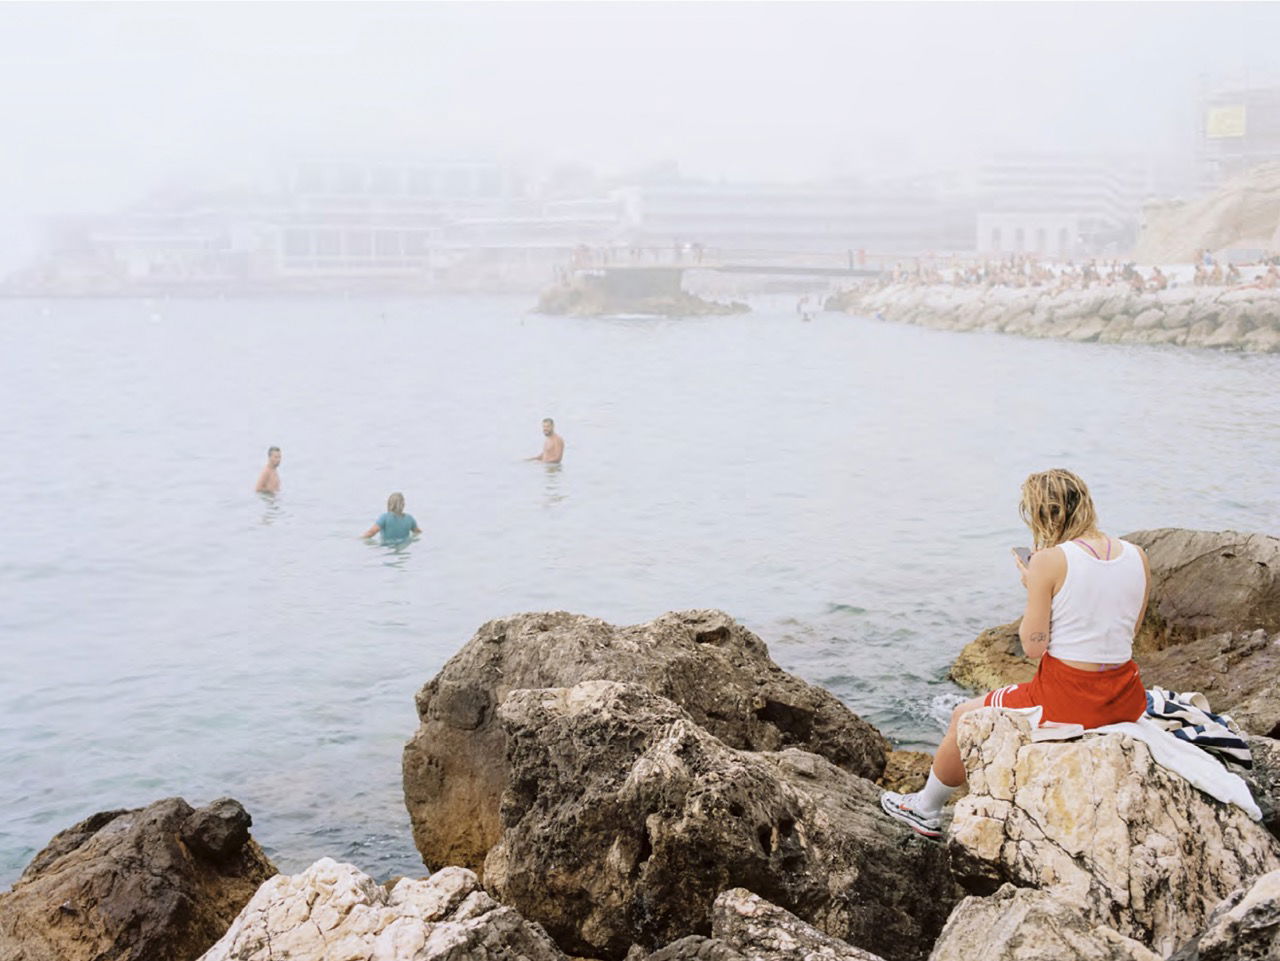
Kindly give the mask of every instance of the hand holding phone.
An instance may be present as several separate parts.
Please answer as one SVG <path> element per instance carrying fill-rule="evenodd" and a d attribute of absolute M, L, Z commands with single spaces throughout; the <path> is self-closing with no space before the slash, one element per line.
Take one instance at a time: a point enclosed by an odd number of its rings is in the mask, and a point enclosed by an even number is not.
<path fill-rule="evenodd" d="M 1025 568 L 1029 566 L 1033 552 L 1029 548 L 1021 547 L 1013 547 L 1012 550 L 1020 565 Z"/>

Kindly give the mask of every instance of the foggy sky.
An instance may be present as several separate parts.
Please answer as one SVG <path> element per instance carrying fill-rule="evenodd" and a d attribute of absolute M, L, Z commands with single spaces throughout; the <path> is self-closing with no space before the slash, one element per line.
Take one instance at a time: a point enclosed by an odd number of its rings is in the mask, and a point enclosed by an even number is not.
<path fill-rule="evenodd" d="M 26 4 L 0 3 L 0 210 L 10 219 L 37 212 L 110 209 L 161 183 L 208 178 L 235 183 L 282 159 L 316 155 L 496 157 L 532 165 L 585 164 L 612 175 L 673 159 L 687 175 L 730 180 L 792 180 L 890 170 L 947 168 L 997 148 L 1125 149 L 1170 155 L 1188 142 L 1199 75 L 1262 75 L 1275 65 L 1280 9 L 1277 4 L 750 4 L 728 3 L 114 4 Z"/>

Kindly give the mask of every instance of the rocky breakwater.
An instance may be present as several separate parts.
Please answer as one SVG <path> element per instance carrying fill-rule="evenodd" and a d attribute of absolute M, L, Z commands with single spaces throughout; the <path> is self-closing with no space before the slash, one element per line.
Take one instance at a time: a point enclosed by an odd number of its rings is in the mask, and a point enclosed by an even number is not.
<path fill-rule="evenodd" d="M 1112 287 L 1054 292 L 1040 288 L 978 288 L 943 286 L 895 285 L 877 289 L 846 291 L 827 301 L 828 309 L 895 322 L 956 331 L 993 331 L 1032 337 L 1108 343 L 1164 344 L 1266 353 L 1280 353 L 1280 290 L 1182 287 L 1156 292 L 1138 292 Z"/>
<path fill-rule="evenodd" d="M 250 818 L 238 802 L 226 798 L 196 810 L 179 798 L 169 798 L 140 809 L 101 812 L 59 833 L 33 860 L 10 890 L 0 895 L 0 959 L 8 961 L 193 961 L 220 937 L 262 883 L 277 872 L 249 834 Z"/>

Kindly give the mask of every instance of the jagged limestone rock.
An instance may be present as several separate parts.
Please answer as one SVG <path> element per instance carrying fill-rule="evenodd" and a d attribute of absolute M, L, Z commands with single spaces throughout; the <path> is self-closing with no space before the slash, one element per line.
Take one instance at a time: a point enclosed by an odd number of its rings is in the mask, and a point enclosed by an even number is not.
<path fill-rule="evenodd" d="M 677 705 L 636 684 L 589 680 L 571 688 L 512 691 L 498 711 L 507 731 L 510 784 L 502 803 L 503 836 L 485 862 L 486 883 L 499 899 L 541 923 L 567 952 L 621 960 L 634 943 L 652 952 L 680 937 L 711 934 L 712 902 L 724 888 L 746 887 L 832 936 L 895 961 L 924 957 L 957 896 L 942 849 L 882 814 L 877 786 L 804 751 L 761 752 L 734 750 L 707 732 Z"/>
<path fill-rule="evenodd" d="M 505 734 L 494 713 L 509 691 L 519 688 L 567 687 L 584 680 L 608 679 L 638 683 L 684 707 L 697 723 L 732 747 L 772 751 L 794 746 L 821 754 L 841 767 L 874 780 L 882 773 L 888 740 L 829 693 L 782 670 L 770 659 L 765 642 L 721 611 L 671 612 L 642 625 L 619 627 L 594 618 L 562 612 L 524 614 L 487 622 L 416 696 L 420 727 L 404 749 L 403 784 L 416 844 L 429 868 L 453 863 L 480 872 L 487 852 L 499 837 L 499 801 L 508 784 Z"/>
<path fill-rule="evenodd" d="M 539 926 L 525 921 L 513 909 L 499 905 L 481 888 L 474 873 L 452 866 L 423 880 L 401 879 L 389 891 L 352 866 L 323 858 L 297 876 L 278 875 L 263 885 L 223 936 L 199 961 L 484 961 L 569 961 Z"/>
<path fill-rule="evenodd" d="M 1202 929 L 1215 905 L 1231 891 L 1280 866 L 1280 843 L 1238 807 L 1218 802 L 1154 762 L 1145 744 L 1118 734 L 1088 735 L 1076 741 L 1032 743 L 1026 719 L 991 708 L 966 714 L 959 727 L 960 748 L 969 777 L 969 795 L 957 803 L 949 840 L 953 869 L 964 885 L 981 894 L 1005 882 L 1044 890 L 1081 911 L 1089 924 L 1104 925 L 1165 954 Z"/>
<path fill-rule="evenodd" d="M 967 897 L 952 913 L 928 961 L 1102 961 L 1162 961 L 1162 957 L 1140 943 L 1105 926 L 1092 923 L 1073 905 L 1048 892 L 1005 884 L 991 897 Z"/>
<path fill-rule="evenodd" d="M 1168 961 L 1276 961 L 1280 956 L 1280 870 L 1258 878 L 1251 886 L 1235 891 L 1214 910 L 1205 932 L 1171 956 Z"/>

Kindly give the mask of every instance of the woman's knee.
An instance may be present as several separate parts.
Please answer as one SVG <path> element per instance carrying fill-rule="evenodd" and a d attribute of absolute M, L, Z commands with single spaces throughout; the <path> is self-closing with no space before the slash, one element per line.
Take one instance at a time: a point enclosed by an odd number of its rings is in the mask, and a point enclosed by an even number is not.
<path fill-rule="evenodd" d="M 963 715 L 984 706 L 985 696 L 964 701 L 953 709 L 951 720 L 952 725 L 955 725 Z"/>

